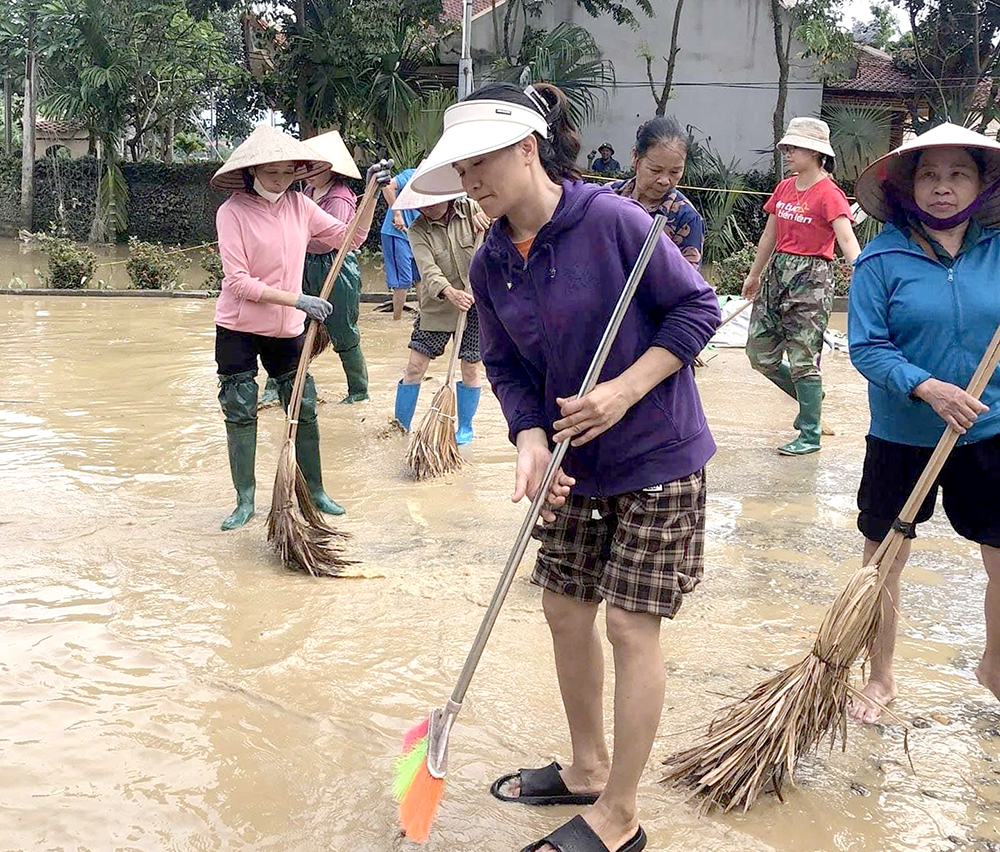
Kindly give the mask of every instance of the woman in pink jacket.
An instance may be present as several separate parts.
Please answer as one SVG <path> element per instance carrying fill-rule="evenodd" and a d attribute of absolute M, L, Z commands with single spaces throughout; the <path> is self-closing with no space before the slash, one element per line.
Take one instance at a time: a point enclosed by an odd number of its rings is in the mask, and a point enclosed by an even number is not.
<path fill-rule="evenodd" d="M 212 178 L 214 188 L 233 191 L 217 212 L 216 219 L 224 276 L 216 310 L 216 358 L 220 380 L 219 397 L 226 423 L 230 468 L 237 495 L 237 507 L 222 524 L 223 531 L 245 525 L 254 513 L 258 357 L 268 375 L 276 379 L 283 406 L 287 408 L 303 343 L 305 315 L 324 322 L 332 309 L 329 301 L 302 293 L 302 268 L 309 244 L 332 250 L 342 245 L 348 226 L 300 193 L 286 192 L 292 184 L 330 167 L 305 145 L 272 127 L 260 126 L 236 150 Z M 297 460 L 318 508 L 329 514 L 344 514 L 344 509 L 326 494 L 322 484 L 315 386 L 311 376 L 307 376 L 299 419 L 296 442 Z M 373 217 L 371 208 L 363 216 L 351 247 L 358 248 L 366 237 Z M 366 177 L 385 183 L 392 176 L 384 163 L 371 166 Z"/>

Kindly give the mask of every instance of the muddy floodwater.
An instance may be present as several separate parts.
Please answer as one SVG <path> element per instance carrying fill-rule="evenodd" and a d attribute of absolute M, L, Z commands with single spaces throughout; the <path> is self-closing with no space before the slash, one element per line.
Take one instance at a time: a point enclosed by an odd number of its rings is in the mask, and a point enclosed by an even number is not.
<path fill-rule="evenodd" d="M 332 353 L 315 360 L 327 491 L 349 510 L 339 522 L 357 565 L 350 579 L 313 579 L 278 567 L 265 542 L 265 520 L 284 421 L 274 409 L 260 413 L 257 517 L 244 529 L 223 534 L 218 527 L 233 505 L 213 362 L 212 301 L 0 295 L 0 850 L 376 852 L 417 848 L 399 837 L 389 783 L 401 733 L 448 698 L 527 506 L 511 504 L 513 457 L 497 402 L 485 393 L 465 469 L 440 481 L 414 483 L 403 477 L 404 438 L 381 439 L 406 354 L 409 325 L 363 306 L 362 326 L 374 397 L 370 403 L 341 407 L 344 377 Z M 865 387 L 844 354 L 826 356 L 827 424 L 836 430 L 819 455 L 779 458 L 773 448 L 789 439 L 794 405 L 750 370 L 741 351 L 710 352 L 698 379 L 719 450 L 710 464 L 706 580 L 661 634 L 669 683 L 660 731 L 640 789 L 641 819 L 656 852 L 817 852 L 821 850 L 994 850 L 1000 848 L 1000 705 L 976 683 L 973 671 L 982 647 L 984 574 L 976 547 L 956 537 L 942 518 L 923 526 L 904 579 L 896 717 L 877 727 L 849 726 L 846 752 L 823 750 L 803 762 L 784 803 L 766 795 L 750 813 L 700 817 L 682 792 L 659 785 L 661 758 L 689 744 L 717 708 L 807 652 L 826 607 L 860 563 L 854 508 L 867 424 Z M 573 810 L 505 806 L 488 795 L 489 782 L 504 772 L 569 756 L 539 591 L 529 584 L 530 549 L 480 665 L 451 741 L 447 790 L 427 849 L 512 852 L 571 817 Z M 433 364 L 418 406 L 417 423 L 446 369 L 442 358 Z M 903 749 L 904 721 L 909 729 L 910 767 Z"/>

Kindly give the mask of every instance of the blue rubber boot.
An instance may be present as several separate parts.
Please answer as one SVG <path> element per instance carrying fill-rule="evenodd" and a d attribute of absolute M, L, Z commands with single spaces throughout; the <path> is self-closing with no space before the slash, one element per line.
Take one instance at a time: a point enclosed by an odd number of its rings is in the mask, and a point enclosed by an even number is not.
<path fill-rule="evenodd" d="M 401 380 L 397 385 L 394 412 L 394 420 L 408 433 L 415 410 L 420 390 L 420 383 L 405 384 Z"/>
<path fill-rule="evenodd" d="M 456 384 L 456 395 L 458 427 L 456 433 L 456 444 L 465 445 L 471 442 L 474 437 L 472 422 L 478 407 L 481 395 L 481 387 L 468 387 L 461 381 Z"/>

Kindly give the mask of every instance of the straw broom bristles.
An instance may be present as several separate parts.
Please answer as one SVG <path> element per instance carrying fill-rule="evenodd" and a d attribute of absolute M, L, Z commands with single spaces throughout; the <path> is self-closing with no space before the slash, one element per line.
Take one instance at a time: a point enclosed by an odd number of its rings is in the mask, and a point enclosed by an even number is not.
<path fill-rule="evenodd" d="M 344 558 L 341 543 L 348 536 L 330 526 L 315 504 L 303 475 L 296 462 L 294 441 L 287 440 L 280 453 L 272 499 L 272 507 L 268 517 L 268 539 L 284 565 L 301 569 L 313 576 L 336 576 L 347 566 L 355 563 Z"/>
<path fill-rule="evenodd" d="M 430 409 L 422 420 L 418 429 L 413 433 L 407 454 L 407 464 L 412 475 L 419 481 L 457 471 L 462 465 L 463 461 L 458 449 L 456 437 L 457 404 L 453 381 L 466 324 L 467 315 L 465 311 L 460 311 L 457 318 L 452 351 L 444 385 L 434 396 Z"/>
<path fill-rule="evenodd" d="M 881 623 L 882 612 L 879 599 L 882 584 L 876 564 L 859 569 L 828 610 L 810 654 L 795 665 L 758 685 L 752 692 L 713 721 L 699 745 L 665 759 L 670 769 L 662 781 L 688 784 L 701 799 L 702 813 L 719 806 L 726 811 L 739 807 L 747 812 L 761 792 L 772 790 L 780 797 L 780 788 L 786 779 L 794 783 L 793 774 L 798 758 L 814 748 L 829 734 L 831 749 L 839 736 L 846 748 L 846 720 L 850 667 L 869 654 Z"/>
<path fill-rule="evenodd" d="M 458 470 L 463 462 L 456 440 L 455 429 L 457 410 L 455 391 L 450 384 L 444 384 L 435 395 L 430 408 L 423 418 L 419 427 L 414 433 L 407 452 L 407 464 L 412 475 L 418 480 L 440 476 Z"/>

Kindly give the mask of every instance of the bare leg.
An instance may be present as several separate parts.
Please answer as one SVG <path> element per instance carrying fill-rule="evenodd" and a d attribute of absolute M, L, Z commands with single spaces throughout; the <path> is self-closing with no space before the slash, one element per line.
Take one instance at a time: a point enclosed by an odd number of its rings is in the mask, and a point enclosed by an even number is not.
<path fill-rule="evenodd" d="M 431 359 L 426 354 L 410 349 L 408 362 L 405 368 L 402 380 L 403 384 L 415 384 L 422 381 Z"/>
<path fill-rule="evenodd" d="M 644 613 L 632 613 L 609 605 L 607 613 L 607 630 L 614 649 L 615 671 L 615 698 L 614 717 L 615 749 L 606 785 L 598 801 L 583 813 L 584 818 L 609 849 L 616 850 L 633 837 L 638 829 L 637 788 L 654 740 L 662 712 L 665 684 L 665 676 L 659 639 L 660 617 Z"/>
<path fill-rule="evenodd" d="M 409 291 L 405 288 L 400 287 L 392 289 L 393 320 L 401 320 L 404 305 Z"/>
<path fill-rule="evenodd" d="M 463 384 L 467 387 L 478 387 L 481 385 L 479 364 L 478 362 L 468 362 L 463 360 L 460 361 L 462 380 Z"/>
<path fill-rule="evenodd" d="M 849 703 L 848 711 L 850 718 L 869 724 L 876 722 L 881 714 L 882 707 L 895 699 L 897 692 L 892 668 L 897 626 L 898 606 L 900 595 L 900 578 L 911 548 L 911 540 L 905 540 L 890 570 L 881 594 L 882 618 L 881 628 L 872 649 L 869 679 L 861 693 L 872 701 L 854 697 Z M 868 564 L 878 548 L 879 542 L 865 538 L 863 564 Z"/>
<path fill-rule="evenodd" d="M 598 793 L 603 790 L 610 770 L 610 759 L 603 731 L 603 702 L 604 656 L 595 622 L 598 607 L 544 589 L 542 598 L 544 611 L 552 635 L 556 670 L 571 736 L 572 763 L 564 767 L 560 773 L 568 789 L 575 793 Z M 519 784 L 515 778 L 505 791 L 509 795 L 518 796 Z"/>
<path fill-rule="evenodd" d="M 1000 700 L 1000 549 L 982 544 L 981 551 L 988 578 L 985 600 L 986 644 L 982 659 L 976 670 L 977 679 Z"/>

